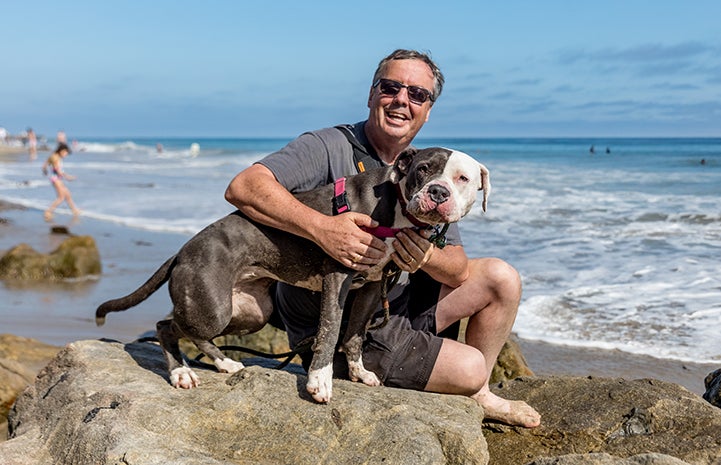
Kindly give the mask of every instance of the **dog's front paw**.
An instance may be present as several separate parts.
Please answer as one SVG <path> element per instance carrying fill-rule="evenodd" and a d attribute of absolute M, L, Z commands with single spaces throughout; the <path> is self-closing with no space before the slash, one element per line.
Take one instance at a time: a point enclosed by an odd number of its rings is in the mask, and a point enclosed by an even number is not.
<path fill-rule="evenodd" d="M 171 385 L 176 388 L 189 389 L 197 387 L 200 384 L 198 376 L 187 366 L 184 366 L 173 369 L 170 374 L 170 379 Z"/>
<path fill-rule="evenodd" d="M 310 393 L 314 400 L 320 403 L 325 403 L 329 402 L 332 396 L 332 365 L 330 364 L 318 370 L 310 370 L 308 374 L 308 379 L 306 387 L 307 391 Z"/>
<path fill-rule="evenodd" d="M 349 372 L 349 376 L 351 380 L 355 382 L 360 381 L 364 384 L 370 386 L 378 386 L 382 384 L 376 374 L 368 370 L 366 370 L 361 362 L 348 362 Z"/>

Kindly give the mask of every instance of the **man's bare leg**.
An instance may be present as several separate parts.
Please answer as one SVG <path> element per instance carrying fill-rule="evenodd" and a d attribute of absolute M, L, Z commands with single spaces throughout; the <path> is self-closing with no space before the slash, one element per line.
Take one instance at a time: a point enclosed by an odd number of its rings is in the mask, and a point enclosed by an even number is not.
<path fill-rule="evenodd" d="M 515 426 L 534 427 L 540 425 L 540 414 L 525 402 L 506 400 L 492 393 L 489 387 L 490 375 L 499 353 L 510 334 L 516 315 L 521 295 L 521 284 L 520 277 L 514 268 L 499 259 L 474 259 L 469 262 L 469 278 L 460 287 L 453 289 L 444 287 L 439 300 L 436 316 L 437 330 L 441 331 L 454 322 L 469 316 L 466 332 L 466 344 L 448 340 L 444 341 L 426 389 L 432 391 L 469 395 L 484 408 L 485 417 Z"/>

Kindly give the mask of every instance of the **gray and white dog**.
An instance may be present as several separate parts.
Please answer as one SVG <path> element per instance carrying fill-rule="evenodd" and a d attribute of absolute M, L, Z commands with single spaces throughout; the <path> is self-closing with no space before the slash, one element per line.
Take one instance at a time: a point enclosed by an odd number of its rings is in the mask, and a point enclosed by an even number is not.
<path fill-rule="evenodd" d="M 192 238 L 139 288 L 127 296 L 105 302 L 96 309 L 96 323 L 102 326 L 108 313 L 126 310 L 145 300 L 167 281 L 173 306 L 172 317 L 157 323 L 157 334 L 168 365 L 170 382 L 174 387 L 191 388 L 198 386 L 199 379 L 182 357 L 178 343 L 181 336 L 191 340 L 212 362 L 220 372 L 234 373 L 244 368 L 243 364 L 226 357 L 211 341 L 218 336 L 229 334 L 248 334 L 259 330 L 267 323 L 273 307 L 268 289 L 276 280 L 322 293 L 319 328 L 313 349 L 314 354 L 308 373 L 307 390 L 317 402 L 328 402 L 332 395 L 332 361 L 340 331 L 343 308 L 349 290 L 358 289 L 341 349 L 346 353 L 350 378 L 371 386 L 380 385 L 379 377 L 364 368 L 361 353 L 367 325 L 379 303 L 382 271 L 390 259 L 391 247 L 383 261 L 369 270 L 358 272 L 345 266 L 328 256 L 320 247 L 308 240 L 252 221 L 237 211 L 208 226 Z M 345 189 L 348 204 L 354 211 L 367 214 L 385 228 L 409 228 L 420 222 L 431 226 L 458 221 L 471 210 L 478 190 L 483 190 L 483 211 L 490 191 L 489 171 L 465 153 L 442 148 L 428 148 L 423 150 L 409 149 L 400 155 L 394 165 L 374 169 L 346 178 Z M 327 215 L 333 215 L 334 184 L 295 195 L 303 203 Z"/>

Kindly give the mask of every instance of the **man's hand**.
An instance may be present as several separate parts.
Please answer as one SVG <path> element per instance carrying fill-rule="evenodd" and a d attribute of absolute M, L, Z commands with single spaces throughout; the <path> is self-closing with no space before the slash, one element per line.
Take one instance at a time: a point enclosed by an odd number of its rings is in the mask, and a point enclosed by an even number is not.
<path fill-rule="evenodd" d="M 403 230 L 397 234 L 395 239 L 392 244 L 395 250 L 392 254 L 391 257 L 401 270 L 413 273 L 423 267 L 430 259 L 435 249 L 435 245 L 428 240 L 432 231 L 428 230 L 424 230 L 418 233 L 412 229 L 403 229 Z"/>
<path fill-rule="evenodd" d="M 355 212 L 349 212 L 326 218 L 327 222 L 321 231 L 316 231 L 314 235 L 315 241 L 327 254 L 347 267 L 360 271 L 365 270 L 377 264 L 385 257 L 387 248 L 384 241 L 359 228 L 364 227 L 374 228 L 378 226 L 377 222 L 367 215 Z"/>

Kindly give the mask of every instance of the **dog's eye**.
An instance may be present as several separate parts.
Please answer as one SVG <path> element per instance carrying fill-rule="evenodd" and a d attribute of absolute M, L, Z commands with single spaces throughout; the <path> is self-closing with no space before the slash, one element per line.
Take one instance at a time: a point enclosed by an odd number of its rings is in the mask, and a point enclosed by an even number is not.
<path fill-rule="evenodd" d="M 459 179 L 459 182 L 463 183 L 467 183 L 471 180 L 469 178 L 463 175 L 460 175 L 458 179 Z"/>
<path fill-rule="evenodd" d="M 419 166 L 417 171 L 421 174 L 427 174 L 429 170 L 428 165 L 424 164 Z"/>

